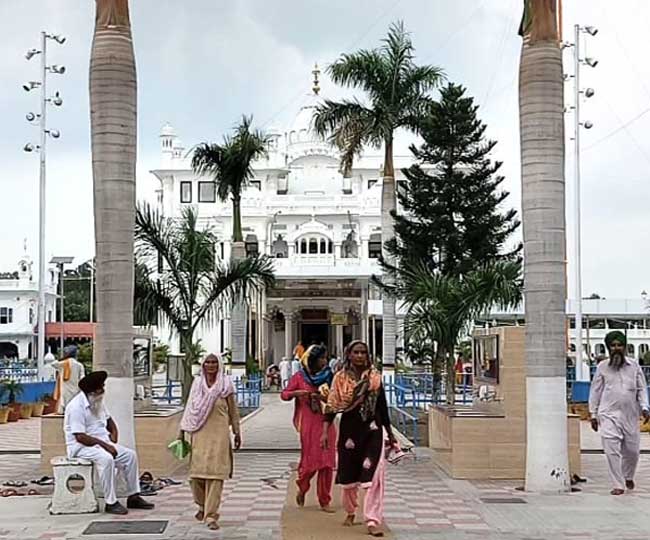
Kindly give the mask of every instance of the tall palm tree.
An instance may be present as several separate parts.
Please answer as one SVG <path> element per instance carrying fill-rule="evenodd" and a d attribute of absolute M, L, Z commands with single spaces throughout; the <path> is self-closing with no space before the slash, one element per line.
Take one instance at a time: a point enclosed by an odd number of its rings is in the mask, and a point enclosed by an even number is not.
<path fill-rule="evenodd" d="M 246 255 L 241 220 L 241 197 L 243 189 L 248 185 L 254 174 L 252 167 L 253 162 L 268 155 L 268 138 L 262 131 L 251 129 L 252 116 L 243 116 L 240 124 L 235 127 L 233 134 L 225 137 L 222 144 L 212 143 L 203 143 L 194 150 L 192 161 L 192 169 L 196 174 L 211 177 L 216 185 L 218 198 L 223 202 L 231 199 L 233 207 L 233 230 L 231 256 L 232 262 L 244 259 Z M 231 347 L 233 364 L 246 364 L 246 309 L 245 298 L 231 307 Z"/>
<path fill-rule="evenodd" d="M 392 212 L 396 211 L 395 175 L 393 161 L 393 145 L 395 133 L 400 128 L 418 132 L 420 119 L 433 101 L 429 94 L 444 79 L 441 69 L 431 66 L 417 66 L 414 62 L 414 46 L 402 22 L 392 24 L 382 46 L 373 50 L 362 50 L 349 54 L 344 54 L 327 69 L 333 81 L 340 85 L 360 89 L 366 93 L 367 103 L 363 103 L 356 99 L 337 102 L 328 100 L 317 106 L 314 118 L 314 129 L 320 135 L 326 137 L 340 149 L 343 175 L 349 174 L 355 157 L 359 155 L 366 145 L 384 149 L 381 219 L 383 254 L 384 259 L 390 264 L 392 257 L 385 248 L 394 235 Z M 385 365 L 394 365 L 396 332 L 395 299 L 391 297 L 383 299 L 383 361 Z"/>
<path fill-rule="evenodd" d="M 522 180 L 527 382 L 527 435 L 526 490 L 539 492 L 569 491 L 565 371 L 565 277 L 564 273 L 565 238 L 564 121 L 562 53 L 559 46 L 557 0 L 525 0 L 523 21 L 520 30 L 523 40 L 521 53 L 519 93 Z"/>
<path fill-rule="evenodd" d="M 238 300 L 250 291 L 255 291 L 273 284 L 272 262 L 266 256 L 246 258 L 226 264 L 215 262 L 215 249 L 217 237 L 211 227 L 199 228 L 197 209 L 185 208 L 180 221 L 164 217 L 148 205 L 138 205 L 136 216 L 136 317 L 145 320 L 151 320 L 152 314 L 159 312 L 162 316 L 160 322 L 178 335 L 185 349 L 183 388 L 183 398 L 187 397 L 192 380 L 191 365 L 196 359 L 197 341 L 193 338 L 198 326 L 210 326 L 215 322 L 220 306 Z"/>
<path fill-rule="evenodd" d="M 95 227 L 97 314 L 97 324 L 95 332 L 94 369 L 106 370 L 109 374 L 106 397 L 112 414 L 120 428 L 120 443 L 134 448 L 132 359 L 133 351 L 133 233 L 135 205 L 136 138 L 137 116 L 137 79 L 129 13 L 128 0 L 96 0 L 96 16 L 90 63 L 89 84 Z"/>

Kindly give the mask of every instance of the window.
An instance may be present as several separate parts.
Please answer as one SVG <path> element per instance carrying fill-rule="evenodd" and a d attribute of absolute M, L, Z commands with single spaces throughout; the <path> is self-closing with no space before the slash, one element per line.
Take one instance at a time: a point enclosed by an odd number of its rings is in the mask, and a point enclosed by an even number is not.
<path fill-rule="evenodd" d="M 323 239 L 321 239 L 320 242 L 320 252 L 321 254 L 325 254 L 326 252 L 326 241 Z"/>
<path fill-rule="evenodd" d="M 601 344 L 597 344 L 595 348 L 595 352 L 597 357 L 602 357 L 606 356 L 606 348 L 604 344 L 600 343 Z"/>
<path fill-rule="evenodd" d="M 306 239 L 302 239 L 300 245 L 300 253 L 302 254 L 306 254 L 307 252 L 307 243 Z"/>
<path fill-rule="evenodd" d="M 627 355 L 631 357 L 634 357 L 635 353 L 635 346 L 632 344 L 627 344 Z"/>
<path fill-rule="evenodd" d="M 225 259 L 225 247 L 224 242 L 220 242 L 220 257 L 222 260 Z"/>
<path fill-rule="evenodd" d="M 250 187 L 259 191 L 261 191 L 261 181 L 250 181 Z"/>
<path fill-rule="evenodd" d="M 47 322 L 52 322 L 52 312 L 53 311 L 49 310 L 48 309 Z"/>
<path fill-rule="evenodd" d="M 3 307 L 1 308 L 0 309 L 0 324 L 9 324 L 13 322 L 13 309 L 11 308 Z"/>
<path fill-rule="evenodd" d="M 188 181 L 182 181 L 180 184 L 180 197 L 181 203 L 192 203 L 192 182 Z"/>
<path fill-rule="evenodd" d="M 33 308 L 29 308 L 29 323 L 31 326 L 34 322 L 34 312 Z"/>
<path fill-rule="evenodd" d="M 198 182 L 198 203 L 212 203 L 216 202 L 216 186 L 215 182 Z"/>
<path fill-rule="evenodd" d="M 381 238 L 380 234 L 375 233 L 370 235 L 368 246 L 369 253 L 368 254 L 369 258 L 376 258 L 374 259 L 380 258 L 382 250 Z"/>
<path fill-rule="evenodd" d="M 245 239 L 245 249 L 247 257 L 256 257 L 259 253 L 259 248 L 257 236 L 253 234 L 254 235 L 248 234 Z"/>
<path fill-rule="evenodd" d="M 377 182 L 377 179 L 369 179 L 367 183 L 367 188 L 369 189 L 373 187 Z"/>
<path fill-rule="evenodd" d="M 317 254 L 318 252 L 318 241 L 314 238 L 310 238 L 309 243 L 309 254 Z"/>

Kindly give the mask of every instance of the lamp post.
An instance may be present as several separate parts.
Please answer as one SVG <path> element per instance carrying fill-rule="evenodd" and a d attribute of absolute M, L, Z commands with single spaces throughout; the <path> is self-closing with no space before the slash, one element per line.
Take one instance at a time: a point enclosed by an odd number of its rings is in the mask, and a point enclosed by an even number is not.
<path fill-rule="evenodd" d="M 24 90 L 28 92 L 40 87 L 41 92 L 40 101 L 40 114 L 28 113 L 26 117 L 27 121 L 35 124 L 38 119 L 40 139 L 39 145 L 35 146 L 31 143 L 24 144 L 23 150 L 27 152 L 39 151 L 40 155 L 39 166 L 39 287 L 38 310 L 38 355 L 37 363 L 39 380 L 43 377 L 43 372 L 45 349 L 45 315 L 46 307 L 45 292 L 46 288 L 45 279 L 46 270 L 45 263 L 45 197 L 46 175 L 46 144 L 48 136 L 56 139 L 60 137 L 60 132 L 56 130 L 48 130 L 46 120 L 48 103 L 58 107 L 62 105 L 63 101 L 57 91 L 52 97 L 48 97 L 47 90 L 47 73 L 65 74 L 65 67 L 57 65 L 48 65 L 46 52 L 48 40 L 52 40 L 61 45 L 65 42 L 66 38 L 62 36 L 48 33 L 43 31 L 41 35 L 40 49 L 29 49 L 24 57 L 29 61 L 36 55 L 41 55 L 41 81 L 30 81 L 23 86 Z"/>
<path fill-rule="evenodd" d="M 63 352 L 65 335 L 64 332 L 64 265 L 72 263 L 73 257 L 60 256 L 58 257 L 53 257 L 50 262 L 52 264 L 56 264 L 59 269 L 60 281 L 60 356 Z"/>
<path fill-rule="evenodd" d="M 587 129 L 593 128 L 593 123 L 589 121 L 581 122 L 580 113 L 581 95 L 591 99 L 596 93 L 591 87 L 583 91 L 580 85 L 580 69 L 583 64 L 594 68 L 599 62 L 591 57 L 581 58 L 580 51 L 580 37 L 583 32 L 594 37 L 599 31 L 593 26 L 580 27 L 577 23 L 574 27 L 574 43 L 563 43 L 563 48 L 574 47 L 574 104 L 571 108 L 574 112 L 574 216 L 575 220 L 574 233 L 575 310 L 576 354 L 576 380 L 582 381 L 589 380 L 589 370 L 583 371 L 582 300 L 581 260 L 581 186 L 580 151 L 580 127 Z"/>

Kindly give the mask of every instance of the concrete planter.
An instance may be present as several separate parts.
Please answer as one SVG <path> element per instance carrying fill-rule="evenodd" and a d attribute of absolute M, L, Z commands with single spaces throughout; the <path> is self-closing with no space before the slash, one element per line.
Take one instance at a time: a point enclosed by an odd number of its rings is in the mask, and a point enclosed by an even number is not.
<path fill-rule="evenodd" d="M 8 422 L 9 415 L 11 410 L 7 407 L 0 407 L 0 424 L 4 424 Z"/>
<path fill-rule="evenodd" d="M 33 404 L 32 415 L 32 417 L 40 417 L 43 415 L 46 404 L 42 402 L 38 402 Z"/>
<path fill-rule="evenodd" d="M 27 419 L 31 418 L 33 409 L 33 404 L 29 403 L 25 404 L 22 404 L 20 408 L 20 418 L 23 419 Z"/>

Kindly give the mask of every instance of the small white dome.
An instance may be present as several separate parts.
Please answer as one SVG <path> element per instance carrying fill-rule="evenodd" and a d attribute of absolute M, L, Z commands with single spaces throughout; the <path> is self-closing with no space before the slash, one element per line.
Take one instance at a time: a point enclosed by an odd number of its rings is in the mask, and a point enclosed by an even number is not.
<path fill-rule="evenodd" d="M 161 132 L 161 136 L 164 137 L 164 136 L 175 137 L 176 135 L 175 129 L 173 128 L 169 122 L 166 122 L 164 126 L 162 127 Z"/>
<path fill-rule="evenodd" d="M 318 102 L 318 96 L 314 95 L 309 95 L 306 101 L 301 107 L 288 130 L 290 144 L 297 142 L 316 141 L 320 141 L 320 138 L 312 131 L 313 122 L 313 118 Z"/>

